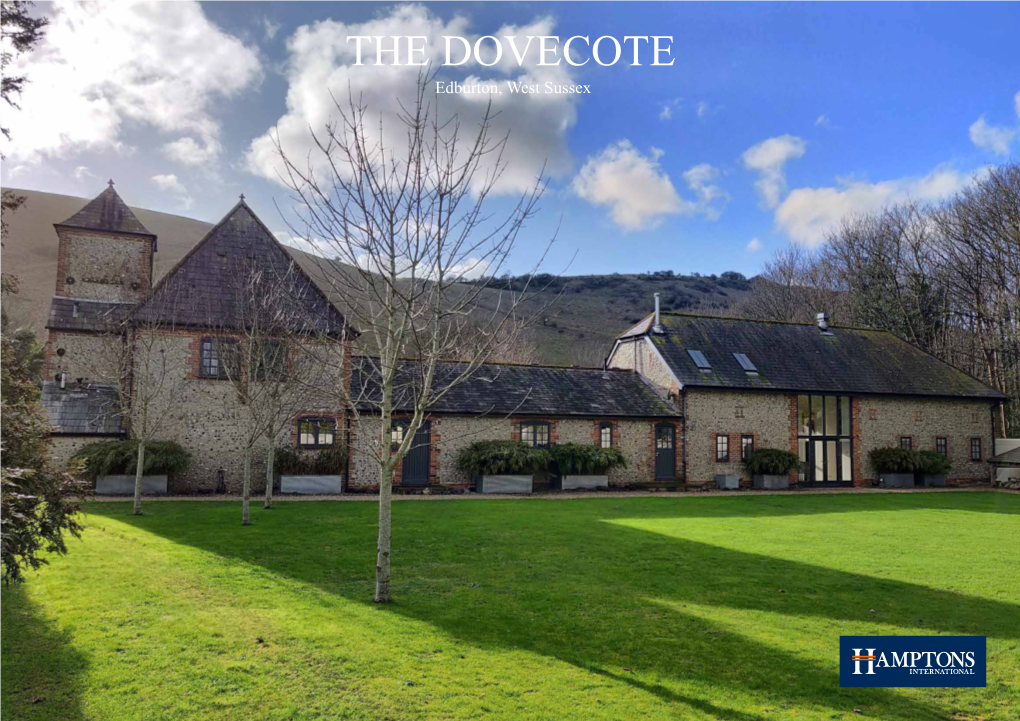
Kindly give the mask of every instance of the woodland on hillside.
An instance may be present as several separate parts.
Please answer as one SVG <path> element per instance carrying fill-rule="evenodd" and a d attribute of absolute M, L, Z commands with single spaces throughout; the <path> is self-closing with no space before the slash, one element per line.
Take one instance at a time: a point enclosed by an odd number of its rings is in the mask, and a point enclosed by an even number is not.
<path fill-rule="evenodd" d="M 816 312 L 826 311 L 834 324 L 886 329 L 943 360 L 983 380 L 1012 398 L 996 420 L 997 435 L 1020 437 L 1020 163 L 1013 162 L 992 168 L 955 195 L 935 204 L 903 203 L 872 213 L 847 215 L 816 252 L 792 245 L 771 259 L 752 283 L 752 291 L 735 305 L 732 312 L 743 317 L 811 322 Z"/>

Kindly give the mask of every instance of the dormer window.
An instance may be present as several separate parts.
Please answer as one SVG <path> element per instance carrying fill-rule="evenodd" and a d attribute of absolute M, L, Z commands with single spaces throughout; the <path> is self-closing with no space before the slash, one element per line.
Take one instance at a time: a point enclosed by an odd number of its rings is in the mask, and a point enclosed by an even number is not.
<path fill-rule="evenodd" d="M 699 350 L 688 350 L 689 355 L 701 372 L 707 372 L 711 370 L 711 367 L 705 355 Z"/>
<path fill-rule="evenodd" d="M 748 376 L 757 376 L 758 372 L 756 367 L 746 354 L 742 353 L 733 353 L 733 355 Z"/>

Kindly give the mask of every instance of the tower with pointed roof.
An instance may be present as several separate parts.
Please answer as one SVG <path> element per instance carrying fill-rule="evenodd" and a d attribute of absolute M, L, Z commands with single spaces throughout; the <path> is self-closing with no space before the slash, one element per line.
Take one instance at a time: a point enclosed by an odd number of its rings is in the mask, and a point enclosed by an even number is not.
<path fill-rule="evenodd" d="M 54 225 L 59 241 L 56 295 L 60 297 L 115 302 L 138 303 L 150 287 L 152 279 L 153 255 L 156 251 L 156 236 L 142 224 L 116 191 L 112 179 L 107 188 L 70 218 Z"/>
<path fill-rule="evenodd" d="M 144 299 L 151 286 L 153 271 L 153 256 L 157 249 L 156 236 L 142 224 L 116 191 L 112 179 L 107 188 L 71 217 L 54 225 L 59 244 L 56 282 L 47 323 L 48 332 L 47 375 L 57 381 L 62 373 L 72 381 L 89 376 L 84 361 L 96 344 L 95 335 L 110 320 L 122 320 L 134 306 Z"/>

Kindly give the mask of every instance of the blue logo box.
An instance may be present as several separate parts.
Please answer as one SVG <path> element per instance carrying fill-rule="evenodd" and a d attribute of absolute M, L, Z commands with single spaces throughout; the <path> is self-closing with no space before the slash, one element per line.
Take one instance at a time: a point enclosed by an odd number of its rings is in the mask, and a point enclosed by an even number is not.
<path fill-rule="evenodd" d="M 987 666 L 985 636 L 840 636 L 840 687 L 985 687 Z"/>

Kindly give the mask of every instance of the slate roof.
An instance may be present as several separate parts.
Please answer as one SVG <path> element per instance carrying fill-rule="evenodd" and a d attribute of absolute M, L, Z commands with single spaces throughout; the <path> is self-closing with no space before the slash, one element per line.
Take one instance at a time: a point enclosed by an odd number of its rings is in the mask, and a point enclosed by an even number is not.
<path fill-rule="evenodd" d="M 963 397 L 996 400 L 1006 400 L 1005 395 L 971 376 L 904 341 L 888 331 L 832 326 L 829 334 L 824 334 L 814 325 L 726 318 L 678 313 L 662 313 L 661 318 L 666 334 L 658 335 L 651 333 L 646 319 L 620 337 L 648 336 L 684 386 L 794 391 L 802 392 Z M 711 366 L 708 372 L 699 371 L 688 350 L 702 351 Z M 757 376 L 746 373 L 734 353 L 744 353 L 759 371 Z"/>
<path fill-rule="evenodd" d="M 991 464 L 995 465 L 1020 466 L 1020 447 L 1019 447 L 995 456 L 988 461 Z"/>
<path fill-rule="evenodd" d="M 342 332 L 357 333 L 248 206 L 243 199 L 193 248 L 164 277 L 154 288 L 149 298 L 132 317 L 136 322 L 155 322 L 184 327 L 209 327 L 238 330 L 245 324 L 245 307 L 241 287 L 251 266 L 257 267 L 267 279 L 286 279 L 288 291 L 278 312 L 291 319 L 293 329 L 338 334 Z"/>
<path fill-rule="evenodd" d="M 636 373 L 627 371 L 491 363 L 482 365 L 467 379 L 454 387 L 429 411 L 433 413 L 476 415 L 506 415 L 606 417 L 676 417 L 679 412 L 664 400 Z M 352 396 L 363 410 L 370 411 L 374 407 L 363 399 L 379 399 L 379 388 L 373 385 L 374 360 L 355 357 L 352 381 Z M 394 403 L 395 410 L 407 411 L 412 409 L 415 369 L 420 367 L 416 361 L 403 361 L 397 375 L 398 393 Z M 438 365 L 433 388 L 442 388 L 464 370 L 462 362 L 442 362 Z"/>
<path fill-rule="evenodd" d="M 80 388 L 76 383 L 68 382 L 63 390 L 56 381 L 44 381 L 40 401 L 47 414 L 54 433 L 74 435 L 115 435 L 121 432 L 121 418 L 118 408 L 116 391 L 112 386 L 101 384 L 90 384 Z"/>
<path fill-rule="evenodd" d="M 102 331 L 117 327 L 126 319 L 136 304 L 129 303 L 75 299 L 58 296 L 52 298 L 46 329 L 59 330 Z M 77 313 L 74 311 L 77 304 Z"/>
<path fill-rule="evenodd" d="M 109 187 L 87 204 L 77 213 L 70 218 L 54 225 L 58 226 L 150 236 L 154 241 L 156 236 L 149 231 L 138 219 L 114 189 L 111 181 Z"/>

